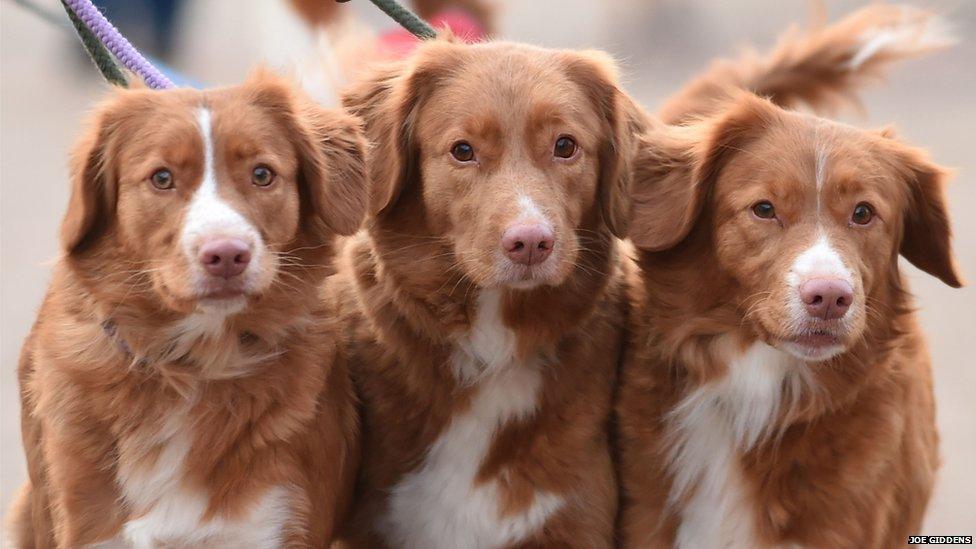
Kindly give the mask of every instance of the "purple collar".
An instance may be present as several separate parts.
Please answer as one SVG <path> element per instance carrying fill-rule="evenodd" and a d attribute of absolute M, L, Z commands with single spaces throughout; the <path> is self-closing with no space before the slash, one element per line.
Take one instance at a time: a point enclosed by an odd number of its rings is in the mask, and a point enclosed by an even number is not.
<path fill-rule="evenodd" d="M 131 360 L 135 359 L 135 355 L 131 348 L 124 339 L 121 338 L 118 334 L 117 326 L 114 321 L 107 319 L 101 322 L 102 329 L 106 336 L 116 344 L 119 349 L 127 358 Z M 139 360 L 139 365 L 144 365 L 145 359 Z"/>

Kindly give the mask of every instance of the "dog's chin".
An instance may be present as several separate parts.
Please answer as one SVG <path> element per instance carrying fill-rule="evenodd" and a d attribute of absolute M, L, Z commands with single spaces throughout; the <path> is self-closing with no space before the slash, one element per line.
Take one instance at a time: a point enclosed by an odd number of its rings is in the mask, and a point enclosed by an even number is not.
<path fill-rule="evenodd" d="M 499 269 L 499 273 L 491 285 L 508 289 L 522 291 L 529 291 L 544 286 L 559 286 L 565 277 L 560 275 L 556 266 L 545 263 L 539 266 L 530 266 L 520 265 L 509 262 Z"/>
<path fill-rule="evenodd" d="M 196 308 L 201 312 L 208 314 L 216 314 L 229 315 L 237 313 L 245 309 L 248 304 L 248 296 L 242 292 L 230 293 L 204 296 L 197 299 Z"/>
<path fill-rule="evenodd" d="M 849 338 L 849 334 L 838 328 L 824 328 L 818 327 L 808 329 L 791 335 L 778 338 L 776 346 L 796 357 L 807 362 L 821 362 L 829 360 L 847 351 Z"/>
<path fill-rule="evenodd" d="M 772 329 L 764 322 L 759 322 L 756 327 L 766 341 L 771 345 L 805 362 L 821 362 L 829 360 L 847 351 L 852 337 L 850 331 L 840 323 L 832 322 L 804 326 L 792 332 L 784 332 L 780 330 Z"/>
<path fill-rule="evenodd" d="M 845 352 L 846 347 L 840 344 L 814 344 L 802 343 L 797 341 L 781 340 L 775 346 L 799 359 L 808 362 L 821 362 L 829 360 Z"/>
<path fill-rule="evenodd" d="M 197 312 L 212 315 L 230 315 L 238 313 L 246 309 L 251 300 L 257 297 L 259 290 L 243 280 L 232 280 L 228 281 L 207 279 L 193 285 L 182 292 L 178 291 L 168 291 L 168 301 L 177 305 L 176 309 L 185 312 Z"/>

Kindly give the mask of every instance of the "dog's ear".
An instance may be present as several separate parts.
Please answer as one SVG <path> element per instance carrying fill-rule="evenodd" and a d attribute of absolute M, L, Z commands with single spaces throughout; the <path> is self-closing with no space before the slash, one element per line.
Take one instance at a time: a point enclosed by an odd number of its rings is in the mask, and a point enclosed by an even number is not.
<path fill-rule="evenodd" d="M 893 165 L 908 187 L 908 204 L 904 213 L 900 254 L 919 269 L 938 278 L 951 287 L 960 288 L 963 283 L 956 267 L 951 248 L 951 229 L 944 189 L 948 175 L 946 170 L 932 163 L 924 152 L 894 141 L 888 141 L 884 144 L 891 152 Z"/>
<path fill-rule="evenodd" d="M 601 211 L 605 224 L 616 237 L 625 238 L 631 214 L 631 196 L 632 164 L 637 134 L 643 122 L 639 108 L 619 87 L 616 65 L 613 59 L 605 53 L 596 50 L 570 53 L 566 74 L 586 93 L 590 104 L 597 109 L 603 122 L 601 140 L 598 150 L 599 174 L 599 196 Z"/>
<path fill-rule="evenodd" d="M 316 242 L 325 242 L 334 235 L 350 235 L 357 231 L 365 217 L 368 192 L 366 176 L 366 147 L 360 120 L 345 113 L 320 107 L 307 97 L 292 82 L 264 70 L 258 70 L 250 76 L 246 84 L 251 90 L 251 98 L 283 123 L 295 147 L 299 163 L 299 186 L 303 227 Z"/>
<path fill-rule="evenodd" d="M 407 169 L 413 155 L 413 144 L 407 127 L 407 120 L 412 110 L 412 105 L 400 103 L 408 100 L 403 89 L 404 72 L 407 65 L 403 62 L 395 62 L 373 68 L 371 73 L 353 83 L 342 95 L 342 103 L 347 110 L 363 119 L 370 144 L 368 168 L 370 190 L 368 204 L 370 215 L 376 216 L 395 201 L 408 175 Z"/>
<path fill-rule="evenodd" d="M 119 102 L 117 98 L 113 98 L 98 109 L 87 131 L 73 149 L 71 161 L 71 188 L 68 206 L 60 228 L 60 241 L 63 249 L 69 256 L 81 253 L 90 247 L 111 223 L 115 215 L 118 187 L 111 160 L 112 156 L 110 152 L 117 138 L 115 134 L 120 129 Z M 127 92 L 114 92 L 121 95 Z"/>
<path fill-rule="evenodd" d="M 689 129 L 661 125 L 650 129 L 639 137 L 633 168 L 632 213 L 629 225 L 628 235 L 636 247 L 650 251 L 658 251 L 673 247 L 687 235 L 699 212 L 704 193 L 703 184 L 694 180 L 695 156 L 699 146 L 697 134 Z"/>
<path fill-rule="evenodd" d="M 368 157 L 368 169 L 370 184 L 369 213 L 375 217 L 391 210 L 408 185 L 415 184 L 419 178 L 419 149 L 415 140 L 414 124 L 420 104 L 457 63 L 457 49 L 448 38 L 423 43 L 408 60 L 390 63 L 373 68 L 370 73 L 353 83 L 342 95 L 342 106 L 365 121 L 367 139 L 371 146 Z"/>
<path fill-rule="evenodd" d="M 702 211 L 717 177 L 729 158 L 742 149 L 763 130 L 770 118 L 778 115 L 779 109 L 768 102 L 750 94 L 741 94 L 722 115 L 685 127 L 658 125 L 650 128 L 640 137 L 634 163 L 633 211 L 628 235 L 637 247 L 650 251 L 661 251 L 676 246 L 689 234 Z"/>
<path fill-rule="evenodd" d="M 318 184 L 307 184 L 310 205 L 317 216 L 337 235 L 350 235 L 357 231 L 365 218 L 368 200 L 368 185 L 366 169 L 366 144 L 360 120 L 345 113 L 325 109 L 310 102 L 305 105 L 301 118 L 307 125 L 306 129 L 314 146 L 313 155 L 304 161 L 306 182 L 318 181 Z"/>

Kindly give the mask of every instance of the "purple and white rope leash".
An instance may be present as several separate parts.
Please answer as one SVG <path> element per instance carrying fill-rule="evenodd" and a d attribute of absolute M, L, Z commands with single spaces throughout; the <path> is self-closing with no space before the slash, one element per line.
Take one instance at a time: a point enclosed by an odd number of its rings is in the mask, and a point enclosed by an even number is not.
<path fill-rule="evenodd" d="M 139 52 L 93 4 L 90 0 L 64 0 L 64 2 L 75 14 L 92 32 L 119 61 L 123 66 L 140 76 L 151 89 L 162 89 L 173 88 L 175 84 L 142 56 Z"/>

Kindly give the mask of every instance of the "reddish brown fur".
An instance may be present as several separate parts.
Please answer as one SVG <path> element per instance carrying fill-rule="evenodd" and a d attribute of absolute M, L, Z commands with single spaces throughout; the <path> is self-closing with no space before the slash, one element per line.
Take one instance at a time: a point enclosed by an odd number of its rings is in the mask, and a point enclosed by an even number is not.
<path fill-rule="evenodd" d="M 504 290 L 503 319 L 516 334 L 519 358 L 548 356 L 551 367 L 545 371 L 536 415 L 500 427 L 479 470 L 477 482 L 504 479 L 499 513 L 514 514 L 529 505 L 537 488 L 567 497 L 565 505 L 525 542 L 529 545 L 610 546 L 617 495 L 606 436 L 623 318 L 623 291 L 612 234 L 624 231 L 627 207 L 629 133 L 625 131 L 625 97 L 617 90 L 609 59 L 595 54 L 551 51 L 504 43 L 469 46 L 440 41 L 426 44 L 405 63 L 381 68 L 347 92 L 344 104 L 364 118 L 375 148 L 371 152 L 372 212 L 368 233 L 350 243 L 331 292 L 343 308 L 352 346 L 353 371 L 364 405 L 365 460 L 360 482 L 360 498 L 350 530 L 354 545 L 374 547 L 384 544 L 375 527 L 388 502 L 388 490 L 421 464 L 428 449 L 454 415 L 466 410 L 474 386 L 460 384 L 449 364 L 454 340 L 468 330 L 479 293 L 505 279 L 491 259 L 520 192 L 528 194 L 552 215 L 560 240 L 544 285 L 526 291 Z M 552 144 L 561 131 L 574 134 L 584 151 L 574 164 L 553 165 Z M 468 138 L 478 151 L 479 168 L 457 166 L 447 154 L 454 139 Z"/>
<path fill-rule="evenodd" d="M 771 52 L 760 58 L 753 50 L 734 60 L 719 60 L 664 102 L 659 112 L 661 119 L 670 124 L 685 122 L 705 114 L 718 112 L 728 99 L 731 90 L 749 90 L 782 106 L 791 107 L 807 104 L 819 110 L 831 110 L 845 103 L 859 104 L 856 91 L 869 82 L 880 79 L 892 63 L 942 49 L 951 42 L 949 38 L 930 31 L 926 27 L 938 24 L 932 12 L 899 5 L 874 4 L 863 8 L 828 26 L 816 24 L 806 33 L 794 27 L 785 32 Z M 887 48 L 882 48 L 854 68 L 851 63 L 866 44 L 864 39 L 899 28 L 903 29 Z M 935 36 L 921 36 L 928 31 Z"/>
<path fill-rule="evenodd" d="M 122 498 L 117 480 L 119 467 L 150 468 L 164 448 L 152 441 L 158 429 L 177 409 L 188 407 L 187 424 L 181 427 L 193 441 L 183 466 L 183 485 L 209 497 L 205 517 L 238 518 L 269 486 L 293 487 L 285 546 L 326 546 L 347 508 L 358 459 L 358 421 L 345 359 L 336 347 L 334 319 L 317 299 L 318 285 L 331 271 L 334 235 L 355 232 L 365 208 L 363 141 L 357 119 L 318 108 L 278 78 L 261 72 L 242 86 L 210 91 L 118 91 L 101 107 L 75 154 L 72 196 L 62 228 L 64 250 L 36 323 L 23 349 L 20 365 L 23 435 L 31 479 L 11 512 L 12 533 L 26 547 L 77 547 L 116 536 L 124 523 L 147 510 L 135 509 Z M 275 278 L 263 292 L 249 296 L 247 308 L 228 319 L 220 335 L 195 341 L 176 352 L 167 331 L 196 306 L 178 257 L 177 232 L 187 199 L 202 174 L 203 146 L 192 112 L 205 104 L 213 113 L 221 197 L 237 206 L 260 229 L 275 264 Z M 279 176 L 273 189 L 251 186 L 249 171 L 256 158 L 274 167 Z M 161 164 L 170 166 L 179 185 L 173 192 L 155 190 L 146 180 Z M 100 324 L 107 319 L 115 324 L 119 338 L 109 336 Z"/>
<path fill-rule="evenodd" d="M 953 287 L 960 285 L 949 250 L 950 235 L 942 190 L 944 174 L 921 153 L 889 137 L 780 110 L 759 98 L 743 96 L 720 115 L 687 128 L 656 128 L 646 135 L 636 164 L 634 217 L 630 233 L 639 251 L 640 279 L 634 282 L 630 345 L 622 374 L 618 405 L 622 490 L 621 533 L 625 547 L 672 546 L 685 500 L 667 504 L 672 478 L 666 460 L 670 413 L 684 396 L 727 373 L 722 340 L 744 349 L 759 340 L 775 346 L 789 336 L 781 283 L 786 263 L 811 242 L 815 228 L 813 171 L 816 144 L 825 140 L 831 148 L 823 199 L 831 242 L 859 276 L 856 298 L 869 303 L 845 341 L 848 350 L 825 363 L 804 363 L 812 382 L 804 390 L 782 387 L 789 402 L 774 418 L 773 433 L 736 458 L 755 512 L 754 525 L 759 544 L 771 546 L 786 544 L 821 547 L 889 547 L 904 544 L 907 534 L 918 533 L 938 462 L 929 358 L 896 262 L 899 254 Z M 875 206 L 879 218 L 867 227 L 848 227 L 851 210 L 862 199 Z M 749 207 L 759 199 L 772 198 L 784 225 L 755 218 Z"/>

